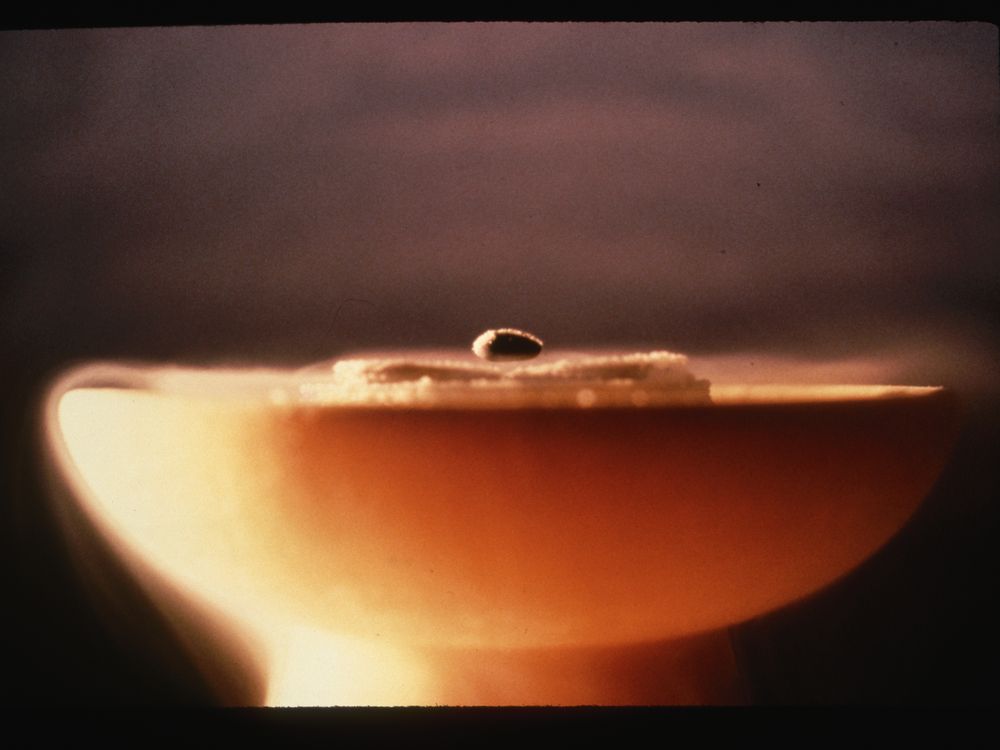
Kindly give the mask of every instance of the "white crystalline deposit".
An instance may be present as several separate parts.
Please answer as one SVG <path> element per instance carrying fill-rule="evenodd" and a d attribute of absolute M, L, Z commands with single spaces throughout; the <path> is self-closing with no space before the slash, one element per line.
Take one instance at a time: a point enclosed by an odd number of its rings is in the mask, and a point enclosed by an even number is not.
<path fill-rule="evenodd" d="M 465 353 L 420 353 L 340 359 L 321 376 L 314 370 L 298 384 L 302 401 L 329 404 L 385 405 L 469 408 L 524 407 L 636 407 L 690 403 L 710 403 L 708 381 L 696 379 L 688 369 L 686 356 L 666 351 L 600 354 L 546 354 L 528 362 L 496 363 L 471 358 Z"/>

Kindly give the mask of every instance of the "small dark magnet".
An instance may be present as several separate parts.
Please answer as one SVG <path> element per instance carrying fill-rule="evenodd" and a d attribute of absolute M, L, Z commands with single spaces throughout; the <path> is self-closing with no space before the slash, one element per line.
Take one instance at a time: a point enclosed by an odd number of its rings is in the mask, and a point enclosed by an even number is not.
<path fill-rule="evenodd" d="M 529 359 L 535 357 L 542 351 L 543 343 L 540 339 L 530 333 L 510 328 L 489 329 L 474 340 L 472 350 L 478 357 L 492 361 Z"/>

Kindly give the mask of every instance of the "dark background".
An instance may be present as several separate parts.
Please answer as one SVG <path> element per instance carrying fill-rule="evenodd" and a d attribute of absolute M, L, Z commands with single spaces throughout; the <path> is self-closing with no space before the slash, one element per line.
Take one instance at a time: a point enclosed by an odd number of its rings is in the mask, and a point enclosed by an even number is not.
<path fill-rule="evenodd" d="M 169 648 L 169 632 L 134 591 L 126 628 L 115 629 L 94 605 L 55 529 L 35 445 L 38 398 L 50 377 L 73 362 L 95 358 L 303 364 L 364 347 L 466 345 L 487 326 L 523 326 L 556 345 L 652 345 L 703 355 L 773 356 L 883 363 L 899 382 L 949 384 L 964 400 L 964 430 L 952 463 L 911 525 L 874 559 L 828 591 L 738 630 L 737 641 L 757 703 L 995 703 L 998 696 L 995 628 L 998 498 L 997 296 L 1000 291 L 997 28 L 977 23 L 672 24 L 431 24 L 427 23 L 35 30 L 0 31 L 0 374 L 3 444 L 4 685 L 12 701 L 52 703 L 205 703 L 211 694 Z"/>

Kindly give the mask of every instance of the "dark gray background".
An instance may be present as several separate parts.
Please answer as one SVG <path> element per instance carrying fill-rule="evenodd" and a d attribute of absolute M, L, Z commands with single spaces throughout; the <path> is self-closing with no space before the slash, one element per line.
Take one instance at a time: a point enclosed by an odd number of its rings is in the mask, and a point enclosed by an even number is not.
<path fill-rule="evenodd" d="M 73 700 L 201 700 L 125 654 L 74 592 L 42 509 L 32 441 L 33 410 L 42 384 L 71 361 L 101 357 L 212 362 L 305 363 L 361 347 L 466 345 L 486 326 L 523 326 L 556 345 L 658 345 L 698 354 L 750 353 L 819 358 L 903 358 L 901 377 L 959 387 L 967 402 L 970 427 L 945 489 L 906 554 L 925 563 L 886 562 L 876 588 L 840 590 L 835 610 L 856 618 L 831 632 L 829 615 L 806 609 L 746 630 L 747 659 L 757 665 L 759 702 L 970 701 L 995 697 L 996 648 L 977 622 L 996 590 L 980 569 L 995 562 L 996 476 L 985 450 L 995 431 L 1000 170 L 996 27 L 963 23 L 701 24 L 415 24 L 195 27 L 0 32 L 0 348 L 3 352 L 6 564 L 15 603 L 9 663 L 26 676 L 16 695 Z M 887 589 L 908 591 L 898 619 L 885 615 Z M 89 659 L 111 665 L 95 687 Z M 899 586 L 908 565 L 919 585 Z M 22 655 L 41 641 L 49 645 L 35 658 Z"/>

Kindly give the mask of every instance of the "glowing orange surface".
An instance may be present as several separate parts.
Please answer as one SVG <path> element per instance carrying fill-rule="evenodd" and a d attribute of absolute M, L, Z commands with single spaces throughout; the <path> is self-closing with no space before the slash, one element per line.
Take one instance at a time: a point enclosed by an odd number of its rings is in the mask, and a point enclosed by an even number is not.
<path fill-rule="evenodd" d="M 355 605 L 375 616 L 368 627 L 423 642 L 505 646 L 621 643 L 693 633 L 741 621 L 817 589 L 861 562 L 903 524 L 939 472 L 949 440 L 949 398 L 939 393 L 894 400 L 642 410 L 390 413 L 296 412 L 274 424 L 278 461 L 288 467 L 291 490 L 278 503 L 314 565 L 303 596 L 318 598 L 327 582 L 341 576 L 352 582 Z M 381 613 L 409 612 L 405 625 Z"/>
<path fill-rule="evenodd" d="M 802 388 L 755 399 L 734 390 L 710 406 L 633 409 L 546 409 L 479 411 L 282 407 L 250 401 L 117 389 L 79 389 L 62 396 L 58 412 L 66 447 L 85 488 L 85 504 L 108 536 L 182 585 L 232 610 L 293 618 L 365 642 L 456 648 L 603 646 L 666 638 L 724 627 L 797 599 L 852 569 L 897 531 L 921 500 L 940 469 L 953 436 L 954 404 L 948 392 L 928 388 L 881 399 L 871 390 L 814 391 L 828 400 L 810 402 Z"/>

